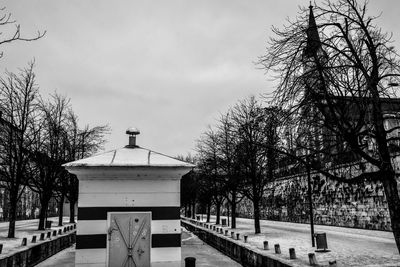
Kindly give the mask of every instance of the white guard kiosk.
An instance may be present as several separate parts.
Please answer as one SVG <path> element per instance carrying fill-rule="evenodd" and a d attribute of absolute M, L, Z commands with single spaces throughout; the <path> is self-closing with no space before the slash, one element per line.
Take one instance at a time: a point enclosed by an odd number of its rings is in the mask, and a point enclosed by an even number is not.
<path fill-rule="evenodd" d="M 136 128 L 131 128 L 126 131 L 129 135 L 129 146 L 65 164 L 64 167 L 71 173 L 76 174 L 79 180 L 78 219 L 77 226 L 75 266 L 111 266 L 125 267 L 136 266 L 140 267 L 153 266 L 181 266 L 180 194 L 180 178 L 192 169 L 194 165 L 136 146 L 136 135 L 140 133 Z"/>

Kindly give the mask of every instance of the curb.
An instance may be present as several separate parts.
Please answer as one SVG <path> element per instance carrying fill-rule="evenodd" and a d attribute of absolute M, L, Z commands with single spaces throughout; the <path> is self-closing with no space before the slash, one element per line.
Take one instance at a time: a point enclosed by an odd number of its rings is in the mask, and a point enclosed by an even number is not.
<path fill-rule="evenodd" d="M 37 265 L 39 263 L 74 244 L 76 239 L 76 231 L 63 235 L 51 240 L 47 241 L 31 246 L 26 249 L 15 253 L 4 258 L 0 259 L 0 267 L 28 267 Z"/>

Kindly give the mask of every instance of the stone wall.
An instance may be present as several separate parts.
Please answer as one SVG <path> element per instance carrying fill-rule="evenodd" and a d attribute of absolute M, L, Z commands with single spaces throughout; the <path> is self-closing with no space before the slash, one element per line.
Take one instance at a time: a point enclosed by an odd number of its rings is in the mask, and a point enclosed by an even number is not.
<path fill-rule="evenodd" d="M 314 223 L 319 224 L 360 228 L 391 231 L 391 226 L 388 208 L 383 188 L 380 182 L 365 182 L 355 185 L 351 185 L 335 181 L 317 174 L 311 174 L 312 195 L 314 210 Z M 307 179 L 305 175 L 297 176 L 279 180 L 271 184 L 263 200 L 262 218 L 266 219 L 305 223 L 309 223 L 309 212 Z M 239 216 L 252 217 L 252 209 L 251 202 L 246 200 L 240 205 L 239 212 Z"/>

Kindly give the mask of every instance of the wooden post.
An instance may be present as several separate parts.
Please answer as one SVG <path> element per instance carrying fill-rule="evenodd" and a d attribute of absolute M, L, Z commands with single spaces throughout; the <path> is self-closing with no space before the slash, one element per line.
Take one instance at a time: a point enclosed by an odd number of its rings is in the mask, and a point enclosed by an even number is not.
<path fill-rule="evenodd" d="M 36 239 L 37 239 L 36 235 L 32 236 L 31 244 L 32 243 L 36 243 Z"/>
<path fill-rule="evenodd" d="M 187 257 L 184 259 L 185 263 L 185 267 L 195 267 L 196 265 L 196 258 L 192 257 Z"/>
<path fill-rule="evenodd" d="M 45 233 L 41 233 L 40 236 L 40 240 L 44 240 L 45 236 Z"/>
<path fill-rule="evenodd" d="M 264 250 L 269 250 L 268 241 L 264 241 L 263 243 L 264 247 Z"/>
<path fill-rule="evenodd" d="M 315 266 L 317 265 L 317 261 L 314 253 L 309 253 L 308 255 L 309 259 L 309 263 L 311 266 Z"/>
<path fill-rule="evenodd" d="M 275 244 L 274 246 L 275 250 L 275 254 L 281 254 L 280 244 L 279 246 L 279 244 Z"/>
<path fill-rule="evenodd" d="M 296 259 L 296 255 L 295 250 L 294 248 L 289 248 L 289 253 L 290 259 Z"/>
<path fill-rule="evenodd" d="M 336 260 L 331 260 L 333 261 L 329 261 L 329 266 L 332 267 L 336 267 L 337 265 L 337 264 Z"/>
<path fill-rule="evenodd" d="M 27 238 L 25 237 L 22 239 L 21 246 L 26 246 L 27 244 Z"/>

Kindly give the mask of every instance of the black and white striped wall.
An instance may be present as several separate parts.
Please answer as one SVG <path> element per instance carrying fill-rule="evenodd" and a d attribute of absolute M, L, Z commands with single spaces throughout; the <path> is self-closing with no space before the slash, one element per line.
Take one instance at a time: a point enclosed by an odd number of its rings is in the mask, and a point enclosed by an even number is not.
<path fill-rule="evenodd" d="M 132 174 L 132 170 L 120 171 L 117 175 L 108 171 L 94 173 L 89 170 L 78 173 L 79 183 L 78 217 L 75 266 L 107 266 L 107 231 L 109 226 L 107 212 L 151 212 L 152 216 L 151 227 L 151 266 L 180 266 L 181 256 L 180 200 L 180 178 L 183 172 L 176 170 L 169 171 L 164 169 L 161 176 L 159 170 L 157 168 Z"/>

